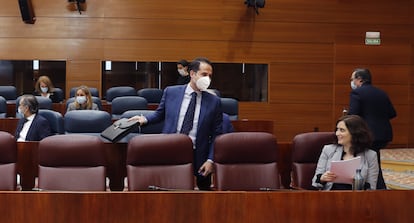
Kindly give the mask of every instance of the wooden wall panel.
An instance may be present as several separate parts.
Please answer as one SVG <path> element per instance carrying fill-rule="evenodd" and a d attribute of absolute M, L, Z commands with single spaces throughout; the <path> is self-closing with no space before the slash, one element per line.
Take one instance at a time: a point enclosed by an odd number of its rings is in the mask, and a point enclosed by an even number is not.
<path fill-rule="evenodd" d="M 98 89 L 101 97 L 103 96 L 101 88 L 102 84 L 100 80 L 101 80 L 101 60 L 69 60 L 66 64 L 67 73 L 73 74 L 66 77 L 66 95 L 69 95 L 70 89 L 73 87 L 77 87 L 81 85 L 85 85 L 89 87 L 94 87 Z"/>

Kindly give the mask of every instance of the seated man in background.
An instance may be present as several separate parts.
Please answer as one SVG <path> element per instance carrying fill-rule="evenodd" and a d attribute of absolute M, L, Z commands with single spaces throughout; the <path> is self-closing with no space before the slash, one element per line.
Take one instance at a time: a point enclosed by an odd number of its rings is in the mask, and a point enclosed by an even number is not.
<path fill-rule="evenodd" d="M 46 137 L 51 136 L 51 131 L 49 123 L 45 118 L 38 114 L 38 102 L 35 96 L 31 95 L 23 95 L 20 99 L 18 107 L 18 112 L 24 117 L 19 120 L 16 131 L 15 136 L 17 141 L 39 141 Z"/>

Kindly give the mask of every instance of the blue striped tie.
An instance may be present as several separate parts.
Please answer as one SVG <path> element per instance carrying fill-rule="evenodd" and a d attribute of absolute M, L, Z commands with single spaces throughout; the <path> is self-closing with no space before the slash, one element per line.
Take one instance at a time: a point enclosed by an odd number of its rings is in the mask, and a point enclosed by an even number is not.
<path fill-rule="evenodd" d="M 191 95 L 191 99 L 187 110 L 185 115 L 180 133 L 182 133 L 188 135 L 191 130 L 193 127 L 193 123 L 195 110 L 196 102 L 196 92 L 193 92 Z"/>

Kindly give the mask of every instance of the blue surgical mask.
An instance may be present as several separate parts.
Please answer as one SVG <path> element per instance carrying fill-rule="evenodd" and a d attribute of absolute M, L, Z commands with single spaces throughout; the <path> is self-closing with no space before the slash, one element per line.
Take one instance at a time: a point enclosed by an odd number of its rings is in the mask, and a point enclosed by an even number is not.
<path fill-rule="evenodd" d="M 87 101 L 86 96 L 78 96 L 77 95 L 76 100 L 79 104 L 83 104 Z"/>
<path fill-rule="evenodd" d="M 48 91 L 48 87 L 41 87 L 41 90 L 43 93 L 47 93 Z"/>

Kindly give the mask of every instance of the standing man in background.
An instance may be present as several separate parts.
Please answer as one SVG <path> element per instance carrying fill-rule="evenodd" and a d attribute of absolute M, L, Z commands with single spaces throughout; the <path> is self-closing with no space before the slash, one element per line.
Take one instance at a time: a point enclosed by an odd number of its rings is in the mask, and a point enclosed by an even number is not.
<path fill-rule="evenodd" d="M 189 64 L 190 82 L 185 85 L 179 85 L 167 87 L 164 92 L 160 103 L 154 114 L 147 116 L 135 116 L 129 119 L 138 121 L 140 125 L 151 123 L 156 123 L 164 120 L 163 133 L 179 133 L 188 135 L 191 139 L 193 143 L 194 155 L 194 171 L 197 181 L 197 185 L 200 190 L 211 190 L 211 173 L 213 172 L 214 142 L 216 136 L 222 134 L 222 130 L 223 114 L 220 99 L 216 96 L 207 92 L 213 72 L 211 62 L 205 58 L 197 58 Z"/>
<path fill-rule="evenodd" d="M 372 85 L 371 72 L 367 69 L 355 69 L 351 77 L 351 88 L 353 89 L 350 95 L 349 115 L 358 115 L 366 121 L 372 133 L 374 139 L 371 148 L 377 152 L 379 167 L 379 171 L 377 185 L 377 189 L 386 189 L 386 185 L 383 178 L 380 162 L 380 149 L 385 148 L 393 138 L 392 125 L 391 127 L 390 119 L 396 117 L 396 112 L 386 92 Z"/>

